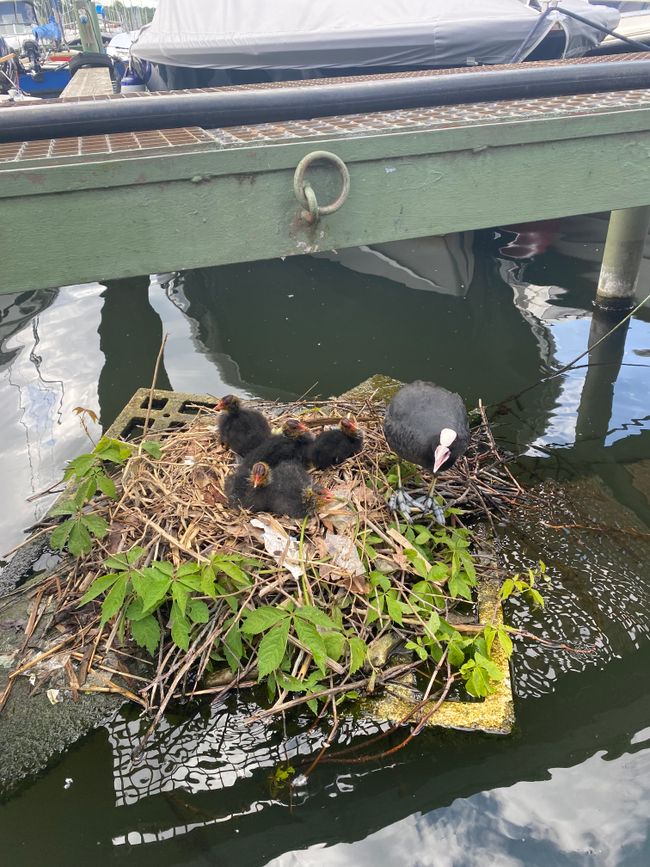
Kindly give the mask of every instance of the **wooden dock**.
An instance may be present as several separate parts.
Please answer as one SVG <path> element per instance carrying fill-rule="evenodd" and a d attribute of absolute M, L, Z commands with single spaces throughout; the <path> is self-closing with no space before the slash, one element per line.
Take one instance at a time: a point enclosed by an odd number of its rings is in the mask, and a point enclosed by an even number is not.
<path fill-rule="evenodd" d="M 4 217 L 0 229 L 3 277 L 0 293 L 307 253 L 521 222 L 642 206 L 650 203 L 650 89 L 448 106 L 209 130 L 200 127 L 0 144 L 0 196 Z M 306 182 L 313 190 L 312 210 L 340 200 L 334 213 L 318 212 L 318 219 L 310 221 L 307 199 L 298 200 Z M 92 99 L 165 99 L 165 94 L 133 94 L 125 96 L 94 95 Z M 298 166 L 305 158 L 313 164 L 297 175 Z M 325 150 L 325 161 L 315 159 Z"/>

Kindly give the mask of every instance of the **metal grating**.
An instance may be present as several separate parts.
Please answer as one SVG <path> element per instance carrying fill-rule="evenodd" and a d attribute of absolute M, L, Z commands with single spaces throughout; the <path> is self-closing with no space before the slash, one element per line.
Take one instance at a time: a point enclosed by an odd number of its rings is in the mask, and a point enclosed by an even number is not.
<path fill-rule="evenodd" d="M 162 98 L 189 93 L 209 93 L 306 87 L 315 88 L 326 87 L 332 84 L 342 84 L 370 80 L 375 81 L 401 79 L 409 79 L 432 76 L 444 76 L 452 74 L 471 74 L 481 72 L 520 69 L 523 64 L 502 64 L 498 65 L 473 66 L 352 76 L 255 83 L 243 85 L 229 85 L 214 87 L 149 92 L 147 91 L 122 94 L 107 94 L 42 100 L 42 104 L 50 104 L 62 101 L 66 103 L 113 100 Z M 556 67 L 628 61 L 648 61 L 648 56 L 645 52 L 576 58 L 572 59 L 529 62 L 524 63 L 525 68 Z M 15 107 L 27 107 L 30 103 L 19 102 L 10 104 Z"/>
<path fill-rule="evenodd" d="M 650 106 L 650 89 L 587 94 L 507 101 L 496 101 L 331 117 L 314 119 L 214 129 L 210 130 L 218 142 L 225 148 L 244 146 L 251 143 L 270 142 L 276 143 L 316 138 L 418 130 L 432 130 L 478 123 L 501 123 L 515 120 L 569 117 L 597 113 L 602 111 L 625 110 Z"/>
<path fill-rule="evenodd" d="M 114 154 L 130 156 L 139 151 L 168 150 L 175 147 L 209 149 L 215 146 L 228 149 L 261 143 L 279 143 L 403 131 L 432 130 L 466 126 L 475 123 L 502 123 L 516 120 L 566 118 L 602 112 L 622 111 L 650 106 L 650 89 L 645 89 L 531 99 L 474 103 L 321 118 L 206 130 L 196 127 L 14 143 L 0 144 L 0 164 L 36 160 L 106 156 Z"/>
<path fill-rule="evenodd" d="M 0 144 L 0 163 L 15 162 L 30 160 L 58 159 L 64 157 L 75 157 L 133 153 L 139 151 L 167 150 L 178 147 L 199 146 L 208 144 L 214 146 L 214 137 L 208 132 L 198 127 L 193 127 L 90 136 Z"/>

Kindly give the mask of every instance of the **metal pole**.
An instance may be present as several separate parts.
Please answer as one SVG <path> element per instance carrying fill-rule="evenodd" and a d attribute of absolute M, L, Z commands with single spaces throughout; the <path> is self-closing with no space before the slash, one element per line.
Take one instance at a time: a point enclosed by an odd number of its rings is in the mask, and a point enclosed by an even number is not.
<path fill-rule="evenodd" d="M 612 211 L 607 234 L 596 297 L 596 305 L 604 309 L 625 310 L 634 307 L 634 295 L 650 221 L 650 206 L 638 207 Z"/>
<path fill-rule="evenodd" d="M 103 44 L 101 38 L 99 24 L 94 4 L 88 0 L 76 0 L 75 5 L 75 10 L 82 46 L 83 52 L 103 53 Z"/>

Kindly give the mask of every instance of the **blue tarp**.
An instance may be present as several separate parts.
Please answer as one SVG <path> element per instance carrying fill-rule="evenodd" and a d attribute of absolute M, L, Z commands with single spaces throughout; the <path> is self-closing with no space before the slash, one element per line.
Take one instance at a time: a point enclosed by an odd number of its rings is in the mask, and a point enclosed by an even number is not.
<path fill-rule="evenodd" d="M 45 40 L 60 41 L 62 36 L 61 31 L 57 23 L 51 18 L 48 23 L 35 26 L 31 29 L 34 35 L 37 39 Z"/>

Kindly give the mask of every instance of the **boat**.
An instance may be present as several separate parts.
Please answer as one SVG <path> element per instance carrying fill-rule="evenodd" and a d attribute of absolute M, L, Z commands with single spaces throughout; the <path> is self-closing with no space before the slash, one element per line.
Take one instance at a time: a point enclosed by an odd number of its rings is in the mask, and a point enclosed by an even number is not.
<path fill-rule="evenodd" d="M 59 95 L 71 79 L 68 65 L 70 54 L 58 54 L 63 36 L 53 13 L 45 23 L 40 22 L 35 3 L 30 0 L 0 0 L 0 79 L 0 93 L 12 90 L 30 96 L 46 97 Z"/>
<path fill-rule="evenodd" d="M 578 57 L 599 44 L 605 33 L 555 9 L 541 11 L 533 0 L 408 0 L 397 4 L 392 0 L 331 0 L 326 4 L 306 4 L 300 0 L 280 0 L 272 4 L 218 0 L 160 0 L 151 23 L 141 29 L 131 48 L 133 56 L 152 65 L 148 86 L 152 91 L 288 80 L 507 63 L 515 58 L 523 60 Z M 563 5 L 600 26 L 613 31 L 621 16 L 617 9 L 580 0 L 567 0 Z"/>

